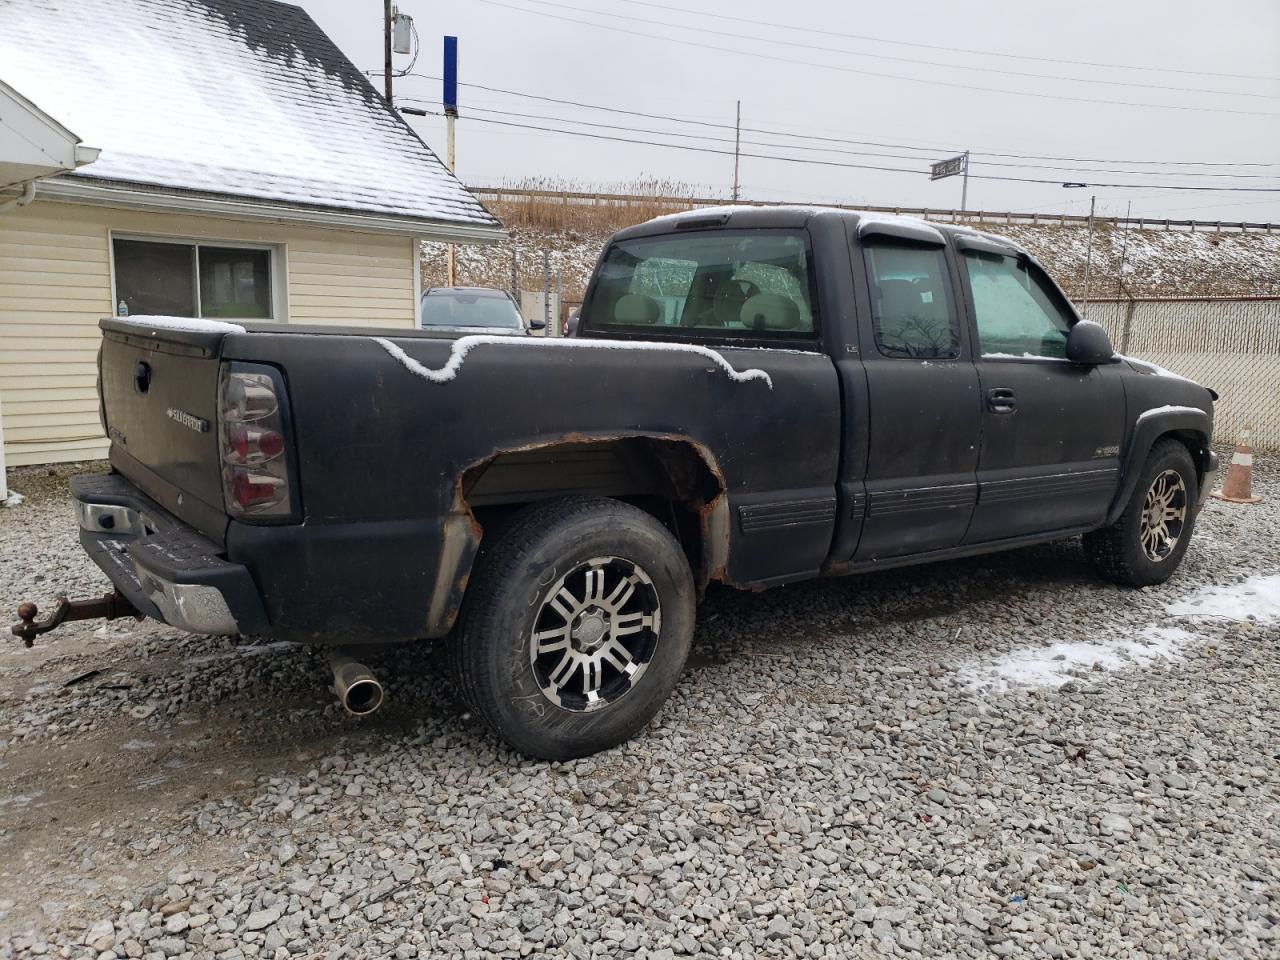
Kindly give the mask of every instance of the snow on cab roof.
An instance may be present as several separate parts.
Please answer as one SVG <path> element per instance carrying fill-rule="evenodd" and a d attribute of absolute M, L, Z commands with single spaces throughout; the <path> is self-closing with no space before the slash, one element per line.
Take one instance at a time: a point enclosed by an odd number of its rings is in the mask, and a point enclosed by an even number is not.
<path fill-rule="evenodd" d="M 649 223 L 657 223 L 687 219 L 725 217 L 741 211 L 757 211 L 777 213 L 800 213 L 811 214 L 830 212 L 859 218 L 860 227 L 893 224 L 912 227 L 923 232 L 931 234 L 938 244 L 944 242 L 940 224 L 915 217 L 815 204 L 768 204 L 736 203 L 723 205 L 694 208 L 653 218 Z"/>
<path fill-rule="evenodd" d="M 101 152 L 97 161 L 68 176 L 87 181 L 100 180 L 475 227 L 497 227 L 494 220 L 302 9 L 272 0 L 77 0 L 73 3 L 23 0 L 0 0 L 0 76 Z"/>

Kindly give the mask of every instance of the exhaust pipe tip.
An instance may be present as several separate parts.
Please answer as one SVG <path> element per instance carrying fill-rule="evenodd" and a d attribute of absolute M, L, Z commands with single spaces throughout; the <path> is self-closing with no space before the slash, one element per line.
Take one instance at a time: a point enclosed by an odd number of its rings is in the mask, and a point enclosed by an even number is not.
<path fill-rule="evenodd" d="M 350 713 L 357 716 L 362 716 L 370 714 L 377 710 L 382 705 L 384 698 L 384 692 L 380 683 L 371 676 L 358 680 L 339 693 L 345 709 Z"/>
<path fill-rule="evenodd" d="M 365 716 L 374 712 L 382 706 L 385 698 L 383 687 L 367 667 L 341 651 L 330 651 L 328 655 L 329 664 L 333 673 L 334 689 L 344 709 L 356 716 Z"/>

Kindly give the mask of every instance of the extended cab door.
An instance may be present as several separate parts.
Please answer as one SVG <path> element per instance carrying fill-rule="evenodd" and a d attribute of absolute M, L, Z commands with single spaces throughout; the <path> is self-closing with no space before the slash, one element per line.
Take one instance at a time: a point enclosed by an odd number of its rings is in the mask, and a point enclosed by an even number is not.
<path fill-rule="evenodd" d="M 1084 527 L 1100 523 L 1119 485 L 1119 455 L 1124 437 L 1125 403 L 1117 365 L 1085 366 L 1065 360 L 1067 335 L 1076 318 L 1070 304 L 1041 268 L 1025 254 L 981 238 L 961 238 L 957 244 L 978 357 L 976 363 L 982 391 L 982 439 L 978 470 L 978 503 L 965 543 L 976 543 Z"/>
<path fill-rule="evenodd" d="M 976 373 L 942 234 L 929 226 L 863 220 L 853 246 L 854 274 L 865 278 L 866 299 L 861 300 L 860 349 L 866 374 L 869 429 L 865 479 L 866 505 L 861 536 L 851 561 L 858 563 L 940 550 L 960 544 L 969 524 L 977 497 L 976 477 L 981 411 Z M 851 416 L 865 415 L 853 408 Z"/>

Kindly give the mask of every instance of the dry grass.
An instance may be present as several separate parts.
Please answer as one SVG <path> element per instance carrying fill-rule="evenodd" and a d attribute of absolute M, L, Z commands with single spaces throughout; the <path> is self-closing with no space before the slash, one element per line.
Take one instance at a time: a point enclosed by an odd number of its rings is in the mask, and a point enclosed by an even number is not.
<path fill-rule="evenodd" d="M 486 205 L 509 229 L 589 235 L 606 235 L 620 229 L 660 216 L 692 209 L 692 204 L 671 202 L 662 198 L 696 196 L 698 191 L 690 184 L 648 177 L 622 184 L 581 183 L 558 178 L 527 178 L 502 184 L 512 190 L 553 191 L 560 196 L 541 196 L 508 200 L 497 197 L 486 198 Z M 568 197 L 569 193 L 601 195 L 623 195 L 626 199 Z"/>

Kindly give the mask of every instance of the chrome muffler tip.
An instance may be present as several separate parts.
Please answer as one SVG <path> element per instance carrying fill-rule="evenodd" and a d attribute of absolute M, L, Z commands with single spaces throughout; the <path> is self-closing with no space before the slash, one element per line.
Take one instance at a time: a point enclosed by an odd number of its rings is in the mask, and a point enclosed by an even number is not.
<path fill-rule="evenodd" d="M 385 699 L 383 687 L 368 667 L 341 651 L 330 651 L 327 657 L 333 674 L 334 688 L 339 700 L 348 712 L 356 716 L 367 716 L 380 708 Z"/>

